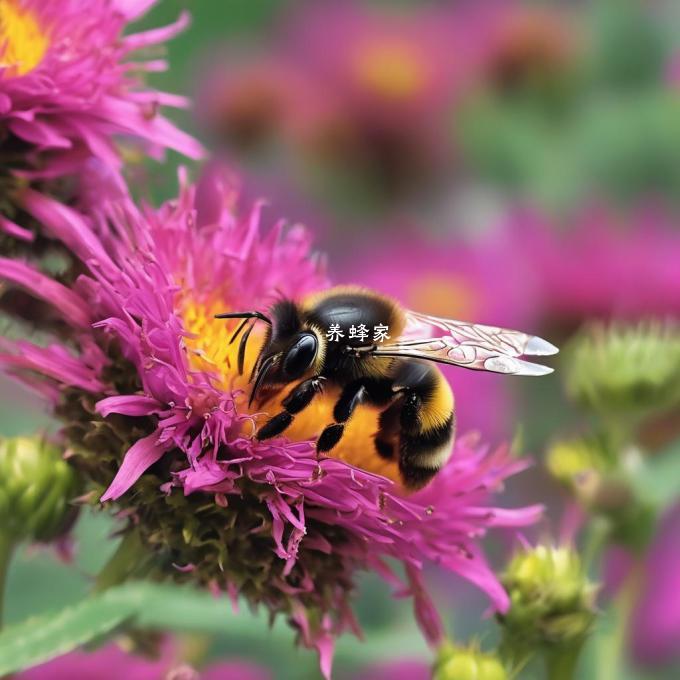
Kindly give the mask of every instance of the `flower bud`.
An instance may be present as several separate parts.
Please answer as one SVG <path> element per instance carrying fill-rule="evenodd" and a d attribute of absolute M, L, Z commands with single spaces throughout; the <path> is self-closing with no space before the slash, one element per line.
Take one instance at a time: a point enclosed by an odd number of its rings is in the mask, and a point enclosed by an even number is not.
<path fill-rule="evenodd" d="M 466 647 L 459 647 L 451 645 L 445 645 L 440 649 L 433 673 L 433 680 L 506 680 L 509 676 L 501 661 L 494 655 L 482 652 L 474 646 Z"/>
<path fill-rule="evenodd" d="M 556 441 L 548 449 L 546 457 L 546 466 L 552 477 L 573 490 L 577 490 L 587 478 L 600 477 L 616 467 L 616 452 L 604 438 L 591 435 Z"/>
<path fill-rule="evenodd" d="M 568 547 L 553 547 L 540 545 L 516 555 L 511 561 L 502 577 L 503 584 L 508 592 L 511 602 L 510 610 L 499 618 L 504 626 L 506 635 L 529 646 L 573 643 L 581 639 L 588 633 L 595 616 L 595 602 L 596 586 L 588 581 L 577 553 Z"/>
<path fill-rule="evenodd" d="M 567 391 L 578 403 L 603 415 L 633 418 L 648 415 L 680 404 L 680 330 L 677 325 L 649 321 L 633 326 L 593 324 L 578 334 L 565 354 L 570 362 L 567 378 Z"/>
<path fill-rule="evenodd" d="M 42 437 L 15 437 L 0 440 L 0 526 L 7 537 L 14 541 L 28 540 L 44 542 L 57 538 L 67 527 L 76 512 L 69 502 L 78 493 L 78 478 L 74 469 L 64 460 L 60 449 Z"/>

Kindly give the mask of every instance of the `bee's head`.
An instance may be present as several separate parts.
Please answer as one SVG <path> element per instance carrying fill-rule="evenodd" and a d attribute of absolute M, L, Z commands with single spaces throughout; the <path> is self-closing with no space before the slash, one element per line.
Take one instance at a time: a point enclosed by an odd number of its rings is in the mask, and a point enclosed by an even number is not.
<path fill-rule="evenodd" d="M 282 385 L 301 378 L 318 364 L 319 355 L 322 350 L 320 335 L 313 330 L 304 327 L 298 307 L 291 301 L 283 300 L 276 303 L 271 310 L 272 324 L 269 330 L 251 378 L 254 382 L 250 399 L 251 404 L 262 389 L 268 386 Z"/>

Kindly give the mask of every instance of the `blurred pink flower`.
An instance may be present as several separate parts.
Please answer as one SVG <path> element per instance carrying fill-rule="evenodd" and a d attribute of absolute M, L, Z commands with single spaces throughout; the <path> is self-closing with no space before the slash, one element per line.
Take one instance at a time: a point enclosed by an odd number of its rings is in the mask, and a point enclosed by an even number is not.
<path fill-rule="evenodd" d="M 298 64 L 305 64 L 309 74 L 353 110 L 354 115 L 390 124 L 413 126 L 435 120 L 441 122 L 441 116 L 454 101 L 461 85 L 467 77 L 468 57 L 472 42 L 454 11 L 435 7 L 404 8 L 399 9 L 336 1 L 305 4 L 290 20 L 285 36 L 287 49 Z"/>
<path fill-rule="evenodd" d="M 656 208 L 633 210 L 625 218 L 608 208 L 594 206 L 569 219 L 568 229 L 562 230 L 535 214 L 516 214 L 505 227 L 516 242 L 515 254 L 525 259 L 526 276 L 533 280 L 532 284 L 540 294 L 540 314 L 546 320 L 570 327 L 590 317 L 633 319 L 680 314 L 680 269 L 677 265 L 680 257 L 680 233 L 662 211 Z"/>
<path fill-rule="evenodd" d="M 123 678 L 127 680 L 273 680 L 273 674 L 265 667 L 249 661 L 229 660 L 212 663 L 197 670 L 181 662 L 172 643 L 167 641 L 162 645 L 160 657 L 153 659 L 126 652 L 116 644 L 112 643 L 93 651 L 74 651 L 14 675 L 15 680 L 119 680 Z M 429 664 L 423 661 L 406 659 L 393 661 L 373 664 L 351 674 L 341 676 L 355 680 L 427 680 L 432 676 Z"/>
<path fill-rule="evenodd" d="M 249 662 L 230 661 L 210 665 L 199 672 L 181 663 L 176 657 L 172 644 L 167 643 L 162 646 L 159 658 L 152 659 L 127 653 L 116 644 L 111 644 L 91 652 L 75 651 L 14 675 L 15 680 L 117 680 L 124 678 L 128 680 L 271 680 L 272 676 L 268 671 Z"/>
<path fill-rule="evenodd" d="M 123 36 L 127 25 L 154 5 L 156 0 L 60 0 L 4 0 L 0 8 L 0 125 L 3 135 L 0 157 L 5 170 L 21 171 L 24 176 L 57 177 L 80 168 L 92 154 L 116 169 L 122 160 L 113 140 L 123 136 L 145 144 L 148 153 L 171 148 L 194 158 L 201 154 L 201 146 L 158 113 L 158 106 L 188 106 L 185 98 L 144 87 L 139 75 L 165 69 L 167 64 L 160 59 L 132 62 L 127 60 L 134 53 L 162 43 L 180 32 L 188 24 L 188 15 L 183 13 L 174 25 Z"/>
<path fill-rule="evenodd" d="M 173 664 L 172 652 L 166 649 L 159 659 L 150 659 L 127 654 L 117 645 L 111 644 L 90 653 L 78 651 L 67 654 L 19 673 L 15 677 L 21 680 L 73 680 L 77 678 L 96 678 L 100 680 L 118 680 L 123 676 L 128 680 L 163 680 Z"/>
<path fill-rule="evenodd" d="M 631 618 L 631 637 L 633 657 L 641 664 L 653 666 L 667 663 L 680 659 L 680 503 L 676 503 L 661 519 L 655 536 L 644 560 L 644 575 L 637 605 Z"/>
<path fill-rule="evenodd" d="M 666 66 L 665 76 L 667 84 L 674 90 L 680 90 L 680 49 L 676 49 L 670 57 Z"/>
<path fill-rule="evenodd" d="M 579 34 L 575 31 L 574 10 L 546 3 L 540 5 L 514 0 L 487 0 L 476 3 L 474 12 L 476 33 L 481 51 L 480 84 L 485 84 L 502 92 L 507 92 L 526 87 L 547 86 L 553 88 L 573 65 L 578 52 Z"/>
<path fill-rule="evenodd" d="M 221 54 L 211 54 L 206 74 L 199 83 L 197 94 L 197 119 L 218 139 L 224 139 L 245 151 L 251 151 L 266 142 L 270 142 L 278 136 L 294 134 L 299 127 L 304 125 L 303 119 L 312 112 L 304 106 L 310 100 L 312 83 L 307 79 L 306 74 L 283 59 L 272 56 L 248 54 L 244 56 L 228 52 Z"/>
<path fill-rule="evenodd" d="M 310 252 L 309 235 L 299 227 L 284 231 L 282 223 L 265 236 L 259 232 L 259 204 L 243 217 L 234 212 L 236 196 L 229 182 L 215 169 L 194 188 L 183 183 L 179 197 L 156 210 L 138 210 L 126 195 L 102 204 L 88 216 L 33 191 L 25 191 L 23 207 L 80 260 L 83 272 L 70 287 L 56 281 L 23 262 L 0 258 L 1 277 L 56 308 L 70 330 L 68 347 L 59 340 L 43 347 L 24 340 L 2 342 L 1 366 L 25 379 L 51 399 L 77 444 L 78 457 L 98 488 L 107 487 L 101 501 L 117 501 L 153 550 L 172 553 L 176 577 L 244 596 L 290 618 L 306 644 L 318 647 L 323 674 L 329 675 L 335 634 L 356 627 L 348 602 L 357 569 L 374 569 L 415 603 L 416 617 L 428 640 L 435 644 L 444 636 L 441 623 L 422 581 L 423 564 L 431 561 L 484 589 L 499 612 L 508 608 L 508 600 L 477 543 L 490 527 L 521 527 L 537 520 L 542 508 L 499 509 L 490 504 L 506 478 L 524 469 L 528 462 L 512 457 L 506 448 L 491 450 L 470 437 L 460 437 L 449 463 L 427 488 L 406 497 L 389 478 L 356 467 L 336 458 L 318 460 L 310 438 L 326 424 L 309 408 L 297 416 L 295 425 L 308 419 L 309 429 L 303 440 L 278 439 L 259 442 L 251 436 L 257 414 L 247 407 L 247 381 L 236 372 L 236 348 L 228 342 L 233 329 L 213 315 L 226 310 L 261 309 L 275 300 L 274 292 L 294 298 L 329 284 Z M 386 557 L 402 562 L 405 578 L 398 577 L 387 564 Z M 186 539 L 190 524 L 206 539 Z M 371 431 L 355 447 L 369 446 Z M 112 442 L 104 438 L 110 423 Z"/>
<path fill-rule="evenodd" d="M 629 638 L 632 657 L 639 665 L 652 668 L 668 664 L 680 658 L 680 503 L 675 502 L 661 517 L 650 545 L 642 558 L 637 558 L 626 548 L 614 544 L 606 551 L 603 568 L 604 594 L 607 598 L 614 598 L 622 587 L 631 585 L 629 579 L 635 579 L 635 600 L 629 620 Z"/>
<path fill-rule="evenodd" d="M 387 662 L 373 664 L 351 675 L 352 680 L 430 680 L 432 676 L 432 672 L 431 665 L 424 661 L 409 659 L 398 659 Z"/>
<path fill-rule="evenodd" d="M 251 662 L 241 661 L 229 661 L 210 665 L 200 671 L 199 680 L 273 680 L 273 676 L 271 672 L 263 667 Z"/>
<path fill-rule="evenodd" d="M 238 60 L 212 68 L 201 91 L 205 124 L 219 135 L 226 130 L 228 139 L 244 142 L 259 140 L 275 132 L 295 147 L 295 155 L 307 154 L 337 166 L 363 170 L 384 189 L 415 182 L 435 169 L 442 170 L 451 160 L 449 115 L 470 79 L 477 47 L 461 9 L 435 7 L 394 8 L 334 0 L 303 3 L 279 30 L 278 40 L 265 56 L 250 54 L 250 63 Z"/>

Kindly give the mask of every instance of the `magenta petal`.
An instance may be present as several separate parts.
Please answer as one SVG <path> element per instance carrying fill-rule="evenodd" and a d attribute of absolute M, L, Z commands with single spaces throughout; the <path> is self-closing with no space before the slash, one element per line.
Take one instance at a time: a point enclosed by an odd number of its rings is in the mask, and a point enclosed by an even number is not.
<path fill-rule="evenodd" d="M 29 230 L 18 225 L 4 216 L 0 215 L 0 230 L 14 237 L 24 241 L 30 242 L 34 240 L 34 234 Z"/>
<path fill-rule="evenodd" d="M 266 668 L 258 666 L 250 662 L 246 661 L 230 660 L 230 661 L 207 667 L 202 671 L 200 676 L 201 680 L 272 680 L 273 676 Z"/>
<path fill-rule="evenodd" d="M 156 3 L 156 0 L 114 0 L 114 5 L 117 11 L 121 12 L 125 16 L 126 20 L 130 21 L 138 19 L 148 12 L 151 7 Z"/>
<path fill-rule="evenodd" d="M 218 224 L 231 193 L 233 193 L 233 182 L 226 167 L 218 161 L 213 160 L 205 165 L 196 187 L 196 223 L 198 227 Z"/>
<path fill-rule="evenodd" d="M 428 663 L 422 660 L 403 658 L 405 659 L 397 659 L 382 663 L 378 663 L 362 670 L 357 676 L 353 676 L 353 680 L 429 680 L 432 676 L 431 668 Z"/>
<path fill-rule="evenodd" d="M 635 557 L 630 551 L 622 546 L 617 545 L 613 545 L 607 548 L 603 556 L 602 577 L 602 596 L 606 599 L 610 599 L 616 596 L 630 574 L 635 564 Z"/>
<path fill-rule="evenodd" d="M 99 401 L 96 405 L 96 412 L 105 417 L 112 413 L 130 416 L 145 416 L 153 413 L 157 413 L 161 408 L 161 404 L 154 398 L 141 395 L 123 395 L 105 398 Z"/>
<path fill-rule="evenodd" d="M 29 292 L 51 304 L 57 310 L 61 312 L 62 316 L 77 327 L 83 328 L 91 325 L 85 302 L 76 294 L 61 284 L 24 263 L 6 258 L 0 258 L 0 277 L 26 288 Z"/>
<path fill-rule="evenodd" d="M 190 24 L 191 18 L 190 13 L 184 10 L 173 24 L 130 35 L 124 38 L 124 43 L 127 50 L 134 50 L 161 43 L 173 38 L 184 30 Z"/>
<path fill-rule="evenodd" d="M 60 382 L 64 385 L 80 387 L 89 392 L 96 392 L 104 390 L 105 386 L 96 376 L 93 370 L 71 354 L 61 346 L 55 344 L 48 347 L 41 347 L 25 341 L 6 341 L 0 337 L 0 349 L 11 350 L 7 352 L 0 352 L 0 366 L 11 370 L 15 369 L 33 371 L 42 376 L 48 377 Z"/>
<path fill-rule="evenodd" d="M 144 680 L 167 677 L 167 673 L 172 663 L 173 650 L 167 643 L 163 646 L 161 658 L 152 660 L 126 653 L 114 643 L 93 651 L 74 651 L 20 672 L 14 677 L 18 680 L 82 680 L 95 678 L 99 680 L 118 680 L 123 677 L 127 680 Z"/>
<path fill-rule="evenodd" d="M 441 644 L 445 638 L 445 633 L 443 623 L 439 614 L 434 604 L 426 590 L 422 577 L 422 573 L 411 566 L 407 565 L 406 571 L 413 597 L 414 609 L 417 621 L 429 644 L 435 647 Z"/>
<path fill-rule="evenodd" d="M 331 675 L 335 644 L 335 640 L 330 630 L 331 626 L 330 621 L 328 617 L 324 617 L 320 631 L 316 635 L 313 640 L 313 644 L 319 655 L 319 660 L 320 670 L 324 680 L 331 680 Z"/>
<path fill-rule="evenodd" d="M 28 212 L 43 224 L 47 231 L 60 240 L 85 262 L 91 259 L 96 259 L 102 264 L 112 265 L 111 261 L 101 244 L 80 214 L 68 207 L 38 192 L 29 189 L 23 192 L 23 205 Z"/>
<path fill-rule="evenodd" d="M 53 148 L 69 148 L 73 145 L 70 140 L 57 133 L 53 127 L 43 124 L 36 120 L 29 123 L 19 119 L 12 120 L 9 126 L 12 132 L 25 141 L 33 143 L 37 145 Z"/>
<path fill-rule="evenodd" d="M 149 467 L 160 459 L 168 447 L 168 443 L 158 443 L 158 433 L 154 433 L 136 442 L 128 451 L 114 479 L 100 501 L 103 502 L 117 499 L 129 489 Z"/>

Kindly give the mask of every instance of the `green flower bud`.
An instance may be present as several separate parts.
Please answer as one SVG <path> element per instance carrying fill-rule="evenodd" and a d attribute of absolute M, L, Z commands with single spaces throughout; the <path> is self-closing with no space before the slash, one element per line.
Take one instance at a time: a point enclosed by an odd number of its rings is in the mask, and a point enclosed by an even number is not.
<path fill-rule="evenodd" d="M 567 547 L 553 547 L 541 545 L 517 554 L 511 561 L 501 579 L 510 597 L 511 606 L 507 614 L 499 617 L 504 627 L 506 635 L 528 646 L 563 644 L 572 643 L 584 638 L 589 631 L 595 616 L 595 602 L 596 586 L 588 581 L 576 552 Z"/>
<path fill-rule="evenodd" d="M 510 676 L 501 662 L 495 655 L 480 651 L 476 646 L 460 647 L 447 644 L 440 649 L 433 673 L 433 680 L 507 680 Z"/>
<path fill-rule="evenodd" d="M 8 540 L 16 541 L 26 540 L 46 542 L 55 539 L 64 531 L 76 513 L 70 502 L 78 492 L 79 486 L 75 470 L 64 460 L 60 449 L 42 437 L 15 437 L 0 440 L 0 526 Z"/>
<path fill-rule="evenodd" d="M 578 403 L 603 415 L 638 419 L 680 404 L 680 328 L 675 324 L 665 324 L 651 321 L 633 326 L 593 324 L 579 333 L 565 353 L 570 363 L 567 374 L 567 391 Z"/>
<path fill-rule="evenodd" d="M 553 442 L 547 452 L 546 459 L 546 466 L 552 477 L 573 490 L 578 488 L 588 478 L 599 477 L 616 468 L 617 451 L 602 437 L 591 435 Z"/>

